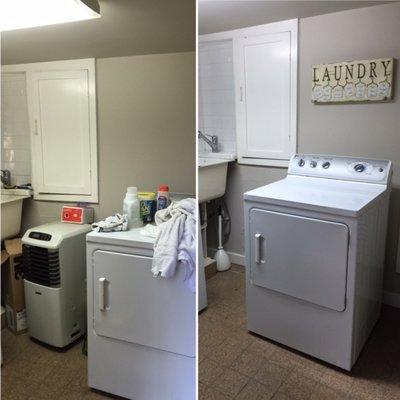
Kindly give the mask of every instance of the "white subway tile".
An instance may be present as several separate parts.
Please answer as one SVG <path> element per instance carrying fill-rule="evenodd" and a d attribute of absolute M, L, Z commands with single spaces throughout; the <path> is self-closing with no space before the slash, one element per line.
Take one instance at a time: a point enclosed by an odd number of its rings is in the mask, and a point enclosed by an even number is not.
<path fill-rule="evenodd" d="M 4 152 L 4 161 L 7 162 L 30 162 L 30 152 L 29 150 L 19 149 L 14 150 L 10 149 L 5 149 Z"/>
<path fill-rule="evenodd" d="M 5 163 L 8 163 L 16 161 L 15 158 L 15 150 L 9 149 L 4 151 L 4 157 L 3 159 Z"/>
<path fill-rule="evenodd" d="M 220 147 L 220 151 L 229 152 L 235 152 L 236 146 L 235 129 L 235 98 L 233 68 L 233 54 L 231 41 L 220 41 L 222 42 L 204 43 L 201 44 L 199 50 L 199 121 L 201 121 L 201 129 L 207 134 L 214 134 L 218 136 Z M 199 141 L 199 152 L 210 151 L 210 148 L 203 141 Z"/>
<path fill-rule="evenodd" d="M 31 183 L 31 179 L 30 175 L 15 175 L 11 177 L 12 186 L 13 185 L 21 185 L 29 183 Z"/>
<path fill-rule="evenodd" d="M 13 174 L 15 169 L 16 163 L 12 162 L 4 162 L 4 169 L 8 170 Z"/>
<path fill-rule="evenodd" d="M 19 175 L 30 175 L 31 173 L 31 166 L 30 162 L 5 162 L 4 164 L 4 168 L 10 170 L 12 174 Z"/>
<path fill-rule="evenodd" d="M 2 141 L 4 149 L 30 149 L 30 141 L 29 137 L 19 136 L 13 136 L 3 135 Z"/>

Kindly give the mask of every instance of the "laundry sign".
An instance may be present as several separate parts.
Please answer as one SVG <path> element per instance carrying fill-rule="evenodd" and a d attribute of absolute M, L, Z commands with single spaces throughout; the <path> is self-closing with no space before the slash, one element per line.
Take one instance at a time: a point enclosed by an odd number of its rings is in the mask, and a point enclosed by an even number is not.
<path fill-rule="evenodd" d="M 392 95 L 392 91 L 394 64 L 394 58 L 366 60 L 316 65 L 312 65 L 312 102 L 317 103 L 352 102 L 377 101 L 391 100 Z"/>

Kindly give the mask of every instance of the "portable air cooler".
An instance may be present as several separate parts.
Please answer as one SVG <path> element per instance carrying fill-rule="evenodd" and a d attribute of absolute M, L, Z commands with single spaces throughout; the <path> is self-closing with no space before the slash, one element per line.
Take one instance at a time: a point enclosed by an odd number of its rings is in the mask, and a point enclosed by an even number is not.
<path fill-rule="evenodd" d="M 40 341 L 59 348 L 67 346 L 86 332 L 86 270 L 85 235 L 91 230 L 90 225 L 80 225 L 55 222 L 33 228 L 28 230 L 22 238 L 25 281 L 24 282 L 27 318 L 29 335 Z"/>

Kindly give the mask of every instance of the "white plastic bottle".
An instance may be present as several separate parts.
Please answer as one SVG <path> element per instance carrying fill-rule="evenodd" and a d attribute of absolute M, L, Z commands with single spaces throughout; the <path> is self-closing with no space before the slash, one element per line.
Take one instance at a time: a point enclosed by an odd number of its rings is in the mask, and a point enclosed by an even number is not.
<path fill-rule="evenodd" d="M 140 216 L 140 202 L 138 196 L 138 192 L 136 187 L 128 187 L 126 195 L 123 202 L 123 214 L 127 214 L 128 224 L 128 229 L 131 229 L 140 227 L 143 225 Z"/>

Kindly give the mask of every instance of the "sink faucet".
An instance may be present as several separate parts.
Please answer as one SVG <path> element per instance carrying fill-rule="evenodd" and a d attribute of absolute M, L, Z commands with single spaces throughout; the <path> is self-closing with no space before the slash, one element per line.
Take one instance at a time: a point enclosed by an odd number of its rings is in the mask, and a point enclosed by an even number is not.
<path fill-rule="evenodd" d="M 214 135 L 207 135 L 203 134 L 199 129 L 198 131 L 198 138 L 203 140 L 210 146 L 213 153 L 219 152 L 218 151 L 218 136 Z M 211 140 L 208 138 L 209 136 L 211 139 Z"/>
<path fill-rule="evenodd" d="M 9 170 L 1 170 L 1 182 L 3 183 L 4 187 L 10 187 L 11 185 L 11 174 Z"/>

